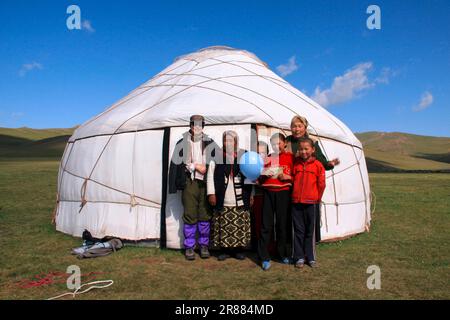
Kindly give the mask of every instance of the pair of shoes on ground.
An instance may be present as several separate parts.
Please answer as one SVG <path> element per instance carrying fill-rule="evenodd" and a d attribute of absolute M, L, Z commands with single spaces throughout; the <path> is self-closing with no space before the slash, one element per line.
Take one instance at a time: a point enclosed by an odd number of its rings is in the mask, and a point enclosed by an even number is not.
<path fill-rule="evenodd" d="M 193 248 L 187 248 L 185 252 L 185 256 L 186 260 L 191 260 L 189 261 L 195 260 L 195 253 Z M 203 246 L 200 249 L 200 256 L 202 259 L 206 259 L 210 257 L 210 254 L 208 248 L 209 247 Z"/>
<path fill-rule="evenodd" d="M 305 264 L 305 260 L 303 259 L 299 259 L 295 262 L 294 266 L 297 268 L 303 268 Z M 313 260 L 310 261 L 309 260 L 307 264 L 312 268 L 315 268 L 316 266 L 316 262 Z"/>
<path fill-rule="evenodd" d="M 270 269 L 271 265 L 270 260 L 264 260 L 263 262 L 262 260 L 262 265 L 261 265 L 263 270 L 266 271 Z M 286 257 L 285 257 L 281 259 L 281 262 L 284 264 L 290 264 L 291 262 L 290 258 Z"/>
<path fill-rule="evenodd" d="M 281 259 L 281 263 L 284 264 L 291 264 L 291 259 L 288 257 L 284 257 Z"/>
<path fill-rule="evenodd" d="M 226 253 L 223 253 L 219 255 L 217 259 L 219 260 L 217 261 L 223 261 L 229 258 L 231 258 L 231 255 Z M 234 258 L 236 258 L 238 260 L 244 260 L 246 258 L 245 254 L 241 252 L 238 252 L 234 254 Z"/>

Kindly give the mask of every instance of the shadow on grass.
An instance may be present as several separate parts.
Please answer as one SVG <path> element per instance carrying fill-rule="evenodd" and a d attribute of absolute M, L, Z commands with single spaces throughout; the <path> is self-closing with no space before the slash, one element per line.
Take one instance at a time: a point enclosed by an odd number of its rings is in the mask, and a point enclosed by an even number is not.
<path fill-rule="evenodd" d="M 414 155 L 415 158 L 419 158 L 429 160 L 450 164 L 450 152 L 448 153 L 436 154 L 432 154 L 418 153 Z"/>

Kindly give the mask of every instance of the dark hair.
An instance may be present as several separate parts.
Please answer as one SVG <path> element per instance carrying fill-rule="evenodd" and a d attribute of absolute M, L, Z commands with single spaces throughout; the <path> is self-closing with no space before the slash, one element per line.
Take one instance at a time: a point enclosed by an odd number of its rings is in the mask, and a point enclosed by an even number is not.
<path fill-rule="evenodd" d="M 278 139 L 284 142 L 286 142 L 286 138 L 284 134 L 280 133 L 276 133 L 272 135 L 270 139 L 270 141 L 275 140 L 273 139 Z"/>
<path fill-rule="evenodd" d="M 192 115 L 190 118 L 190 126 L 194 126 L 196 121 L 201 121 L 202 125 L 202 129 L 205 125 L 205 120 L 203 116 L 199 115 Z"/>
<path fill-rule="evenodd" d="M 314 143 L 314 142 L 311 138 L 307 137 L 303 137 L 298 140 L 298 145 L 299 147 L 301 143 L 309 143 L 312 148 L 315 148 Z"/>
<path fill-rule="evenodd" d="M 257 151 L 258 151 L 260 146 L 265 147 L 266 152 L 268 155 L 269 151 L 269 147 L 267 143 L 263 141 L 258 141 L 257 144 Z"/>
<path fill-rule="evenodd" d="M 222 140 L 223 144 L 223 150 L 226 151 L 225 142 L 226 137 L 229 136 L 233 137 L 234 139 L 234 152 L 237 152 L 238 148 L 238 135 L 235 131 L 231 130 L 226 130 L 228 131 L 223 132 Z"/>

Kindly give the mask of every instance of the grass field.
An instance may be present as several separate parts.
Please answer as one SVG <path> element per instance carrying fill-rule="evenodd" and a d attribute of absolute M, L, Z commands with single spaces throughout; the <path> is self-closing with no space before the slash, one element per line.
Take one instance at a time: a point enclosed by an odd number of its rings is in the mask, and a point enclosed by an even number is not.
<path fill-rule="evenodd" d="M 318 245 L 318 268 L 301 270 L 275 263 L 270 271 L 264 273 L 251 258 L 244 261 L 230 260 L 219 262 L 214 259 L 187 262 L 179 251 L 148 248 L 127 247 L 109 256 L 95 259 L 79 260 L 70 255 L 70 249 L 80 245 L 81 240 L 56 232 L 51 222 L 51 215 L 54 205 L 58 162 L 54 160 L 0 160 L 0 299 L 45 299 L 67 291 L 65 284 L 55 284 L 27 289 L 19 288 L 18 282 L 38 274 L 46 274 L 53 271 L 65 272 L 68 265 L 79 265 L 83 274 L 95 271 L 104 273 L 96 279 L 114 279 L 114 285 L 106 289 L 90 291 L 76 299 L 310 299 L 450 299 L 450 174 L 370 174 L 371 188 L 376 193 L 377 203 L 370 233 L 363 234 L 341 242 Z M 366 270 L 369 265 L 378 265 L 381 269 L 381 290 L 368 290 L 366 286 L 367 277 Z"/>

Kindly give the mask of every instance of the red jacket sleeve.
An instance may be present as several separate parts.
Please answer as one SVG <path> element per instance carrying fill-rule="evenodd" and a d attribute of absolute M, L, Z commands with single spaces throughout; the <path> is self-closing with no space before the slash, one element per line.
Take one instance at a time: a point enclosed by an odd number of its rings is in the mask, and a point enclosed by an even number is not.
<path fill-rule="evenodd" d="M 293 179 L 293 157 L 292 153 L 286 153 L 285 158 L 283 169 L 283 173 L 290 176 L 292 181 Z"/>
<path fill-rule="evenodd" d="M 317 180 L 319 197 L 319 201 L 321 201 L 326 185 L 325 178 L 325 169 L 323 165 L 319 162 L 317 162 L 318 172 L 318 178 Z"/>

